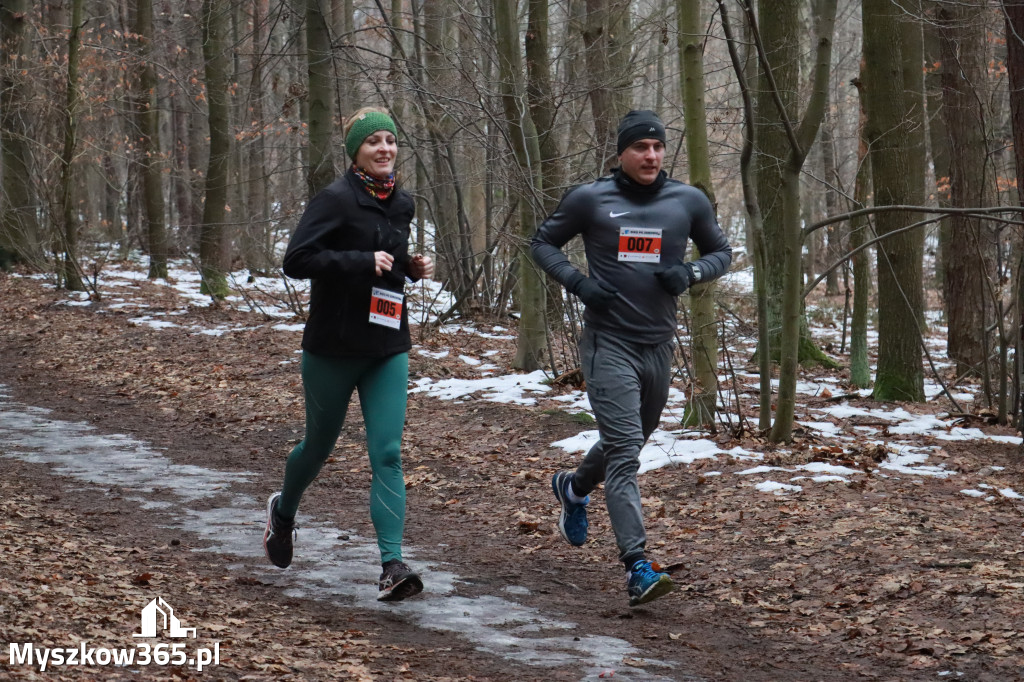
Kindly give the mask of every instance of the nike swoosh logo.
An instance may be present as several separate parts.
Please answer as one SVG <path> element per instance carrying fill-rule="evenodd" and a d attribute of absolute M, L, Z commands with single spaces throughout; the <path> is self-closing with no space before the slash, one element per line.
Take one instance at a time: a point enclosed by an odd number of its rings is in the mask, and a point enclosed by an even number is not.
<path fill-rule="evenodd" d="M 615 218 L 623 216 L 631 212 L 629 211 L 621 212 L 619 213 L 609 211 L 609 217 L 614 219 Z"/>

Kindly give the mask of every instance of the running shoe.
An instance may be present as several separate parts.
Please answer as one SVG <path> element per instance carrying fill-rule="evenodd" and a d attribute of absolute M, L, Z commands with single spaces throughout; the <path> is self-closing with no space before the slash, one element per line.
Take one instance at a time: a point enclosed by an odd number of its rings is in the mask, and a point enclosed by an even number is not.
<path fill-rule="evenodd" d="M 582 546 L 587 539 L 588 523 L 586 507 L 590 500 L 589 495 L 580 503 L 574 503 L 569 498 L 568 492 L 573 476 L 571 472 L 559 472 L 552 477 L 552 489 L 561 506 L 558 524 L 559 533 L 571 544 L 575 546 Z"/>
<path fill-rule="evenodd" d="M 294 520 L 286 521 L 277 512 L 277 502 L 281 496 L 281 492 L 274 492 L 268 500 L 267 509 L 267 523 L 263 541 L 266 556 L 274 565 L 285 569 L 291 564 L 293 553 L 293 537 L 295 533 L 295 527 Z"/>
<path fill-rule="evenodd" d="M 650 602 L 673 591 L 674 586 L 669 575 L 661 570 L 657 564 L 644 559 L 636 561 L 627 575 L 627 586 L 630 606 L 636 606 Z"/>
<path fill-rule="evenodd" d="M 387 602 L 400 601 L 420 593 L 423 589 L 423 584 L 421 578 L 410 567 L 400 560 L 392 559 L 383 565 L 383 571 L 379 580 L 379 589 L 378 600 Z"/>

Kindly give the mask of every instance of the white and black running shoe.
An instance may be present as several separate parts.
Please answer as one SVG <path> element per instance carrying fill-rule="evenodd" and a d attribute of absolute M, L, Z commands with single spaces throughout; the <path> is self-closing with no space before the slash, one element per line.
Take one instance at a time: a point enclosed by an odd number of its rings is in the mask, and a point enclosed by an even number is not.
<path fill-rule="evenodd" d="M 408 566 L 400 560 L 392 559 L 383 565 L 383 571 L 379 580 L 379 588 L 378 601 L 400 601 L 420 593 L 423 589 L 422 579 Z"/>
<path fill-rule="evenodd" d="M 288 521 L 276 513 L 277 502 L 281 496 L 281 492 L 274 492 L 268 500 L 267 509 L 267 523 L 263 541 L 266 556 L 276 567 L 286 568 L 291 564 L 293 553 L 293 537 L 295 533 L 295 527 L 294 520 Z"/>

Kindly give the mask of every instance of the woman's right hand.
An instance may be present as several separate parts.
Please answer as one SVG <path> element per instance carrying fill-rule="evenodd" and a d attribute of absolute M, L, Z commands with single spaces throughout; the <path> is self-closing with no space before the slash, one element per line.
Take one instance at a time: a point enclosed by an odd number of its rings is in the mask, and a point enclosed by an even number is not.
<path fill-rule="evenodd" d="M 392 255 L 385 251 L 378 251 L 374 253 L 376 276 L 382 276 L 383 272 L 391 270 L 394 259 Z"/>

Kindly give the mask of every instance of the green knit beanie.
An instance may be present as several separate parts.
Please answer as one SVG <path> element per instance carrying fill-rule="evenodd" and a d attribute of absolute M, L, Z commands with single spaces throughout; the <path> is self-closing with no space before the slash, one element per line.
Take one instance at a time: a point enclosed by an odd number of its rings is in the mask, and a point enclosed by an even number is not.
<path fill-rule="evenodd" d="M 382 130 L 389 131 L 397 137 L 397 129 L 393 120 L 385 113 L 372 111 L 363 114 L 353 123 L 346 137 L 345 143 L 346 151 L 350 157 L 354 160 L 357 152 L 364 140 L 372 134 Z"/>

